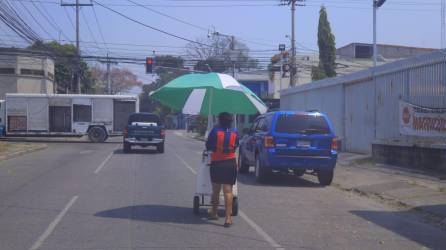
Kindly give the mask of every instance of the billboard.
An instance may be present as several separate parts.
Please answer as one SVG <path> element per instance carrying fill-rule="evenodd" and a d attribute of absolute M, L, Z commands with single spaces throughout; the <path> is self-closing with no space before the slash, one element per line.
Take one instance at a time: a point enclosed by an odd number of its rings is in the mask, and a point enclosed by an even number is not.
<path fill-rule="evenodd" d="M 446 109 L 434 109 L 417 106 L 400 100 L 399 117 L 400 129 L 400 133 L 404 135 L 422 136 L 435 137 L 446 137 Z"/>

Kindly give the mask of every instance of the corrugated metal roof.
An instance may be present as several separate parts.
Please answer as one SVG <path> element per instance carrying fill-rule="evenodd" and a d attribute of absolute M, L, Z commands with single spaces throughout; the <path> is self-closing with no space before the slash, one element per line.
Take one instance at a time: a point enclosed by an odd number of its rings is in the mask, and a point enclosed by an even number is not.
<path fill-rule="evenodd" d="M 331 78 L 327 78 L 322 80 L 316 81 L 306 84 L 296 86 L 282 91 L 280 95 L 289 95 L 298 92 L 326 87 L 333 85 L 354 83 L 363 80 L 370 78 L 374 75 L 377 76 L 388 74 L 406 69 L 415 68 L 440 62 L 446 60 L 446 49 L 444 50 L 440 50 L 436 52 L 420 55 L 405 59 L 396 61 L 378 66 L 376 68 L 372 68 L 360 71 L 350 74 L 342 76 Z"/>

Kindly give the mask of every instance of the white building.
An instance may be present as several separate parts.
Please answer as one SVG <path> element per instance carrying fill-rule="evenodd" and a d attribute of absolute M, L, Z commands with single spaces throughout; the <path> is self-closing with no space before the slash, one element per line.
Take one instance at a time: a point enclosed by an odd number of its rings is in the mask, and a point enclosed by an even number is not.
<path fill-rule="evenodd" d="M 39 52 L 22 49 L 10 48 L 0 48 L 0 99 L 4 99 L 7 92 L 8 93 L 39 93 L 50 94 L 54 93 L 54 60 L 47 54 L 43 52 Z"/>

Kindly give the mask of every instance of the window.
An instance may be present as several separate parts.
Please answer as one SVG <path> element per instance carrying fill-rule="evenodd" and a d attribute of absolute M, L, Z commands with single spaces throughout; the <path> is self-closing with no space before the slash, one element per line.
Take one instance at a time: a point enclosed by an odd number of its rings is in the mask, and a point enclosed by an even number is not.
<path fill-rule="evenodd" d="M 43 70 L 27 69 L 21 69 L 20 72 L 21 75 L 25 75 L 40 76 L 44 76 L 44 72 Z"/>
<path fill-rule="evenodd" d="M 268 129 L 267 122 L 266 124 L 266 119 L 263 117 L 259 119 L 255 129 L 255 132 L 266 132 Z"/>
<path fill-rule="evenodd" d="M 328 124 L 324 117 L 320 116 L 295 114 L 297 115 L 280 115 L 277 120 L 276 127 L 276 132 L 282 133 L 293 134 L 326 134 L 330 133 L 330 129 Z"/>
<path fill-rule="evenodd" d="M 0 74 L 10 75 L 14 75 L 15 73 L 15 69 L 13 68 L 0 68 Z"/>
<path fill-rule="evenodd" d="M 373 47 L 370 45 L 356 45 L 355 48 L 355 58 L 371 58 L 373 55 Z"/>
<path fill-rule="evenodd" d="M 73 122 L 91 122 L 92 112 L 91 106 L 89 105 L 84 105 L 74 104 L 73 107 Z"/>
<path fill-rule="evenodd" d="M 160 118 L 157 115 L 153 114 L 149 114 L 135 113 L 137 114 L 133 114 L 129 117 L 129 121 L 128 124 L 132 124 L 134 122 L 151 123 L 155 123 L 159 125 L 161 124 Z"/>

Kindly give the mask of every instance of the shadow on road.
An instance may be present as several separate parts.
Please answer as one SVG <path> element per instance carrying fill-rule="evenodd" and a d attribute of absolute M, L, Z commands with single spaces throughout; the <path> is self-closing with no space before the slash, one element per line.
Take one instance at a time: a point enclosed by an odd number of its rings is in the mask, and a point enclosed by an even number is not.
<path fill-rule="evenodd" d="M 386 229 L 425 246 L 430 249 L 445 249 L 446 243 L 446 233 L 441 230 L 434 230 L 437 228 L 432 226 L 430 231 L 428 225 L 420 226 L 421 224 L 415 220 L 404 219 L 413 216 L 415 211 L 446 211 L 446 204 L 442 205 L 422 206 L 405 211 L 397 211 L 393 212 L 385 211 L 366 211 L 362 210 L 356 211 L 351 211 L 351 213 Z"/>
<path fill-rule="evenodd" d="M 319 188 L 324 187 L 317 183 L 289 174 L 277 173 L 273 173 L 265 182 L 261 183 L 256 182 L 254 174 L 252 172 L 248 174 L 238 174 L 237 179 L 240 183 L 247 185 L 258 186 L 273 186 L 292 187 L 315 188 Z"/>
<path fill-rule="evenodd" d="M 130 154 L 128 155 L 135 154 L 159 154 L 156 149 L 148 148 L 136 148 L 131 150 L 130 152 L 126 153 L 124 152 L 122 148 L 114 150 L 114 154 Z"/>
<path fill-rule="evenodd" d="M 155 222 L 171 223 L 188 224 L 215 224 L 206 219 L 193 215 L 191 207 L 181 207 L 165 205 L 134 205 L 136 206 L 131 206 L 102 211 L 95 214 L 95 216 L 101 217 L 112 218 L 128 219 L 133 220 Z"/>

